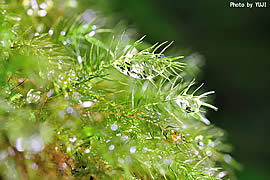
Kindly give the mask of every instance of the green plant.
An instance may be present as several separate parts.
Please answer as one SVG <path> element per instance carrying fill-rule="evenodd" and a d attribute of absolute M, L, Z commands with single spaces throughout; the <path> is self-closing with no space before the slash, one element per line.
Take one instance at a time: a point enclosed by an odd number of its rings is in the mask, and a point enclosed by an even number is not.
<path fill-rule="evenodd" d="M 10 179 L 60 178 L 97 179 L 201 179 L 234 178 L 232 167 L 237 168 L 237 163 L 226 153 L 230 151 L 230 146 L 223 143 L 224 137 L 224 132 L 213 125 L 205 117 L 205 108 L 217 109 L 204 100 L 213 91 L 197 95 L 200 87 L 194 90 L 194 81 L 189 82 L 190 76 L 186 72 L 186 65 L 180 60 L 184 57 L 172 57 L 168 55 L 164 56 L 165 50 L 170 46 L 167 42 L 147 47 L 142 38 L 136 41 L 129 40 L 128 35 L 118 27 L 114 29 L 109 28 L 104 25 L 95 11 L 87 10 L 79 16 L 80 8 L 74 8 L 77 1 L 68 1 L 64 4 L 60 1 L 45 1 L 43 5 L 31 0 L 5 2 L 0 5 L 0 41 L 0 82 L 1 86 L 0 95 L 0 173 L 3 178 Z"/>

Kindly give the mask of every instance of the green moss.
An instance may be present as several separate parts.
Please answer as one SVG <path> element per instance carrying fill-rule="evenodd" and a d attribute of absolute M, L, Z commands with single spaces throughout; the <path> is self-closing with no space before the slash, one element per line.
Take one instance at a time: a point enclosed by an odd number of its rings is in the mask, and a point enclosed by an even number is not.
<path fill-rule="evenodd" d="M 142 38 L 137 41 L 130 40 L 125 32 L 117 28 L 113 29 L 103 24 L 100 15 L 92 17 L 96 13 L 88 10 L 80 15 L 76 13 L 81 8 L 68 7 L 73 4 L 45 1 L 47 8 L 32 9 L 28 1 L 18 2 L 13 1 L 1 5 L 1 33 L 0 76 L 1 80 L 0 99 L 0 118 L 1 122 L 0 135 L 0 173 L 3 178 L 10 179 L 60 178 L 73 177 L 80 179 L 213 179 L 221 177 L 234 179 L 233 167 L 237 168 L 238 164 L 228 155 L 228 145 L 224 144 L 224 132 L 213 125 L 205 117 L 205 108 L 218 109 L 204 101 L 211 92 L 197 95 L 200 87 L 194 90 L 194 81 L 189 82 L 191 78 L 182 56 L 174 57 L 164 53 L 171 44 L 167 42 L 150 46 L 146 48 Z"/>

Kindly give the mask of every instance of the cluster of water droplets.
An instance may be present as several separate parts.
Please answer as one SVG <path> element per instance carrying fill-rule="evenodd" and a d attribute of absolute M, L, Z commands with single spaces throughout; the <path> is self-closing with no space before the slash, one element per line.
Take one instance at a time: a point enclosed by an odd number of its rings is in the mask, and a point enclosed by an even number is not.
<path fill-rule="evenodd" d="M 63 42 L 62 40 L 63 45 L 71 45 L 72 44 L 72 40 L 68 38 L 65 37 L 67 33 L 67 32 L 63 30 L 63 31 L 60 32 L 61 37 L 62 35 Z"/>
<path fill-rule="evenodd" d="M 27 10 L 27 15 L 32 16 L 36 16 L 36 15 L 41 17 L 45 17 L 47 15 L 47 11 L 53 6 L 53 1 L 51 0 L 46 0 L 45 2 L 41 2 L 39 5 L 38 2 L 35 0 L 30 0 L 30 4 L 23 4 L 27 7 L 31 7 L 28 9 Z"/>
<path fill-rule="evenodd" d="M 40 99 L 41 92 L 34 89 L 30 89 L 27 94 L 26 101 L 28 103 L 37 103 Z"/>
<path fill-rule="evenodd" d="M 89 37 L 93 37 L 96 33 L 97 26 L 95 24 L 94 26 L 93 24 L 92 29 L 88 34 Z"/>
<path fill-rule="evenodd" d="M 21 137 L 17 138 L 16 143 L 16 147 L 17 151 L 21 152 L 26 151 L 28 151 L 34 153 L 38 153 L 42 151 L 44 149 L 45 145 L 45 144 L 42 137 L 40 135 L 36 134 L 33 135 L 29 137 Z"/>
<path fill-rule="evenodd" d="M 132 49 L 131 45 L 127 45 L 124 49 L 123 52 L 125 55 L 120 58 L 116 60 L 112 63 L 114 67 L 120 71 L 122 73 L 136 79 L 151 79 L 154 77 L 151 75 L 146 75 L 146 62 L 141 62 L 139 63 L 132 60 L 139 52 L 138 51 L 134 46 Z M 151 67 L 154 68 L 154 67 L 155 66 Z"/>
<path fill-rule="evenodd" d="M 194 150 L 194 155 L 198 157 L 198 158 L 202 158 L 202 154 L 204 154 L 209 157 L 211 157 L 213 154 L 213 149 L 215 146 L 215 142 L 214 142 L 209 139 L 208 138 L 208 142 L 207 144 L 204 140 L 204 136 L 200 135 L 199 135 L 194 138 L 194 142 L 197 144 L 198 150 Z"/>

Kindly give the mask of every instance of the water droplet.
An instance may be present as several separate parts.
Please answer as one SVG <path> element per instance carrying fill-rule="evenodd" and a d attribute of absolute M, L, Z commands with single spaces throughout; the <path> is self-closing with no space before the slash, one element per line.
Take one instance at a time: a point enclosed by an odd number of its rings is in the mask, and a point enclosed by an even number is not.
<path fill-rule="evenodd" d="M 33 14 L 33 10 L 32 9 L 28 9 L 27 11 L 27 15 L 31 16 Z"/>
<path fill-rule="evenodd" d="M 23 139 L 24 138 L 20 137 L 16 140 L 16 149 L 20 152 L 24 151 L 23 144 Z"/>
<path fill-rule="evenodd" d="M 203 140 L 203 136 L 201 135 L 195 137 L 195 141 L 200 141 L 198 140 L 202 141 Z"/>
<path fill-rule="evenodd" d="M 221 172 L 217 174 L 216 177 L 216 178 L 220 179 L 224 177 L 225 175 L 226 177 L 226 172 Z"/>
<path fill-rule="evenodd" d="M 50 29 L 48 32 L 50 36 L 52 36 L 54 32 L 53 29 Z"/>
<path fill-rule="evenodd" d="M 186 100 L 180 98 L 174 101 L 178 104 L 179 107 L 185 110 L 187 110 L 185 109 L 189 106 L 189 102 Z"/>
<path fill-rule="evenodd" d="M 75 110 L 71 107 L 67 107 L 66 111 L 68 112 L 66 113 L 72 114 L 74 111 Z"/>
<path fill-rule="evenodd" d="M 206 146 L 205 145 L 203 142 L 199 142 L 198 144 L 200 149 Z"/>
<path fill-rule="evenodd" d="M 77 56 L 77 61 L 78 59 L 79 64 L 81 64 L 83 60 L 81 56 Z"/>
<path fill-rule="evenodd" d="M 36 163 L 32 163 L 31 166 L 32 169 L 34 170 L 38 170 L 38 165 Z"/>
<path fill-rule="evenodd" d="M 92 31 L 88 33 L 89 38 L 90 37 L 93 37 L 95 35 L 95 31 Z"/>
<path fill-rule="evenodd" d="M 90 149 L 85 149 L 84 152 L 86 153 L 90 153 Z"/>
<path fill-rule="evenodd" d="M 136 152 L 136 147 L 134 146 L 130 148 L 130 153 L 132 154 Z"/>
<path fill-rule="evenodd" d="M 36 32 L 34 35 L 35 36 L 39 36 L 39 33 Z"/>
<path fill-rule="evenodd" d="M 69 138 L 70 143 L 71 142 L 74 142 L 78 139 L 74 136 L 73 138 Z"/>
<path fill-rule="evenodd" d="M 37 32 L 41 32 L 42 29 L 42 25 L 40 25 L 36 27 Z"/>
<path fill-rule="evenodd" d="M 113 123 L 110 127 L 112 131 L 116 131 L 118 129 L 118 125 L 114 124 Z"/>
<path fill-rule="evenodd" d="M 54 91 L 55 90 L 50 89 L 52 90 L 49 90 L 48 94 L 47 92 L 47 97 L 51 97 L 53 95 Z"/>
<path fill-rule="evenodd" d="M 206 150 L 206 155 L 209 156 L 213 155 L 212 154 L 212 152 L 208 150 L 207 152 Z"/>
<path fill-rule="evenodd" d="M 90 101 L 86 101 L 82 103 L 82 106 L 85 108 L 91 107 L 93 104 L 94 103 Z"/>
<path fill-rule="evenodd" d="M 31 7 L 34 9 L 38 9 L 38 5 L 36 1 L 37 0 L 31 0 Z"/>
<path fill-rule="evenodd" d="M 47 11 L 45 10 L 39 10 L 38 13 L 39 16 L 42 17 L 46 16 L 47 15 Z"/>
<path fill-rule="evenodd" d="M 114 150 L 115 146 L 114 145 L 110 145 L 109 148 L 109 150 Z"/>
<path fill-rule="evenodd" d="M 61 74 L 58 76 L 60 80 L 63 80 L 64 78 Z"/>
<path fill-rule="evenodd" d="M 29 139 L 27 143 L 27 146 L 28 150 L 32 151 L 36 153 L 41 152 L 44 148 L 45 147 L 43 139 L 38 135 L 34 134 L 36 135 L 32 135 Z"/>
<path fill-rule="evenodd" d="M 208 145 L 211 147 L 214 147 L 215 145 L 215 143 L 211 141 L 211 143 L 210 141 Z"/>
<path fill-rule="evenodd" d="M 47 8 L 47 4 L 44 2 L 43 2 L 39 5 L 41 9 L 46 9 Z"/>
<path fill-rule="evenodd" d="M 64 162 L 63 164 L 62 162 L 62 168 L 66 168 L 67 166 L 68 165 Z"/>
<path fill-rule="evenodd" d="M 39 101 L 41 92 L 39 91 L 33 90 L 35 89 L 30 89 L 27 94 L 27 95 L 26 99 L 27 103 L 35 103 Z"/>
<path fill-rule="evenodd" d="M 69 44 L 71 44 L 73 42 L 69 39 L 68 39 L 65 41 Z"/>
<path fill-rule="evenodd" d="M 226 163 L 230 163 L 232 159 L 232 158 L 229 154 L 225 154 L 224 156 L 224 160 Z"/>

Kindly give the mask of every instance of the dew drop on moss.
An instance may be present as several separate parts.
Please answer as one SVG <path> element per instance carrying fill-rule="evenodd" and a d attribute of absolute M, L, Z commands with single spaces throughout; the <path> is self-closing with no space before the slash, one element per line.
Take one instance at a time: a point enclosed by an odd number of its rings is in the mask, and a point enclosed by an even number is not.
<path fill-rule="evenodd" d="M 69 138 L 70 143 L 71 142 L 74 142 L 78 139 L 74 136 L 73 138 Z"/>
<path fill-rule="evenodd" d="M 24 151 L 23 143 L 23 139 L 24 138 L 20 137 L 16 140 L 16 149 L 20 152 Z"/>
<path fill-rule="evenodd" d="M 202 142 L 200 142 L 198 143 L 199 149 L 203 149 L 205 146 L 206 145 Z"/>
<path fill-rule="evenodd" d="M 86 101 L 82 103 L 82 106 L 85 108 L 91 107 L 93 104 L 94 103 L 90 101 Z"/>
<path fill-rule="evenodd" d="M 31 166 L 32 169 L 36 171 L 37 169 L 38 171 L 38 165 L 36 163 L 32 163 Z"/>
<path fill-rule="evenodd" d="M 110 145 L 109 148 L 109 150 L 112 150 L 110 151 L 114 150 L 115 146 L 114 145 Z"/>
<path fill-rule="evenodd" d="M 50 36 L 52 36 L 54 32 L 53 29 L 50 29 L 48 32 Z"/>
<path fill-rule="evenodd" d="M 92 31 L 88 33 L 89 38 L 90 37 L 93 37 L 95 35 L 95 31 Z"/>
<path fill-rule="evenodd" d="M 33 89 L 32 89 L 28 91 L 26 99 L 27 103 L 35 103 L 39 101 L 40 99 L 40 94 L 42 93 Z"/>
<path fill-rule="evenodd" d="M 225 154 L 224 156 L 224 160 L 226 163 L 230 163 L 232 159 L 232 158 L 229 154 Z"/>
<path fill-rule="evenodd" d="M 112 131 L 116 131 L 118 129 L 118 125 L 114 124 L 110 124 L 112 125 L 110 127 Z"/>
<path fill-rule="evenodd" d="M 226 177 L 226 172 L 221 172 L 217 174 L 216 177 L 216 178 L 220 179 L 224 177 L 225 175 Z"/>
<path fill-rule="evenodd" d="M 202 141 L 203 140 L 203 136 L 201 135 L 199 135 L 195 137 L 196 142 L 197 141 L 201 140 Z"/>
<path fill-rule="evenodd" d="M 136 152 L 136 147 L 134 146 L 130 148 L 130 153 L 132 154 Z"/>
<path fill-rule="evenodd" d="M 44 2 L 43 2 L 38 6 L 42 9 L 46 9 L 47 8 L 47 4 Z"/>
<path fill-rule="evenodd" d="M 208 146 L 213 147 L 215 146 L 215 143 L 211 141 L 212 142 L 209 142 Z"/>
<path fill-rule="evenodd" d="M 45 10 L 39 10 L 38 13 L 39 16 L 42 17 L 46 16 L 47 15 L 47 11 Z"/>
<path fill-rule="evenodd" d="M 84 152 L 86 153 L 90 153 L 90 149 L 85 149 Z"/>
<path fill-rule="evenodd" d="M 212 154 L 212 152 L 208 150 L 207 152 L 206 150 L 206 155 L 209 156 L 213 155 Z"/>

